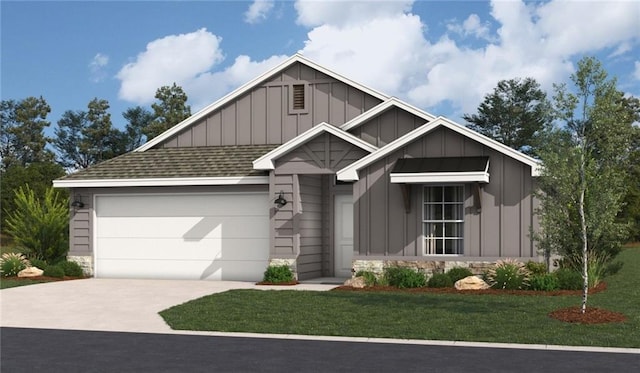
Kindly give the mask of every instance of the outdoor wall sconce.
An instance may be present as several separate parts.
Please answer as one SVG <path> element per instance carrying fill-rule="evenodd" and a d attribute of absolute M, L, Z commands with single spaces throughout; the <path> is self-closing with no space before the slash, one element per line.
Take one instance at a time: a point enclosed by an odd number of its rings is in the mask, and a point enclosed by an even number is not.
<path fill-rule="evenodd" d="M 283 191 L 280 191 L 278 198 L 276 198 L 274 202 L 277 208 L 281 208 L 287 204 L 287 200 L 284 198 L 284 194 Z"/>
<path fill-rule="evenodd" d="M 78 200 L 74 200 L 71 204 L 71 206 L 75 209 L 83 208 L 84 207 L 84 203 L 82 201 Z"/>

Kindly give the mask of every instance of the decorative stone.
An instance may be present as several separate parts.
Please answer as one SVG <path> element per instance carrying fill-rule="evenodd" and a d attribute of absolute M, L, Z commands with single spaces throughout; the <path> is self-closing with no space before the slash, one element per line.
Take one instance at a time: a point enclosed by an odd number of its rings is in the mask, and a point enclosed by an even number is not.
<path fill-rule="evenodd" d="M 27 267 L 19 272 L 17 276 L 20 277 L 33 277 L 42 276 L 44 271 L 36 267 Z"/>
<path fill-rule="evenodd" d="M 347 279 L 344 284 L 346 286 L 350 286 L 354 288 L 364 288 L 366 285 L 364 277 L 360 276 L 361 277 L 356 277 L 351 279 Z"/>
<path fill-rule="evenodd" d="M 458 290 L 475 290 L 488 289 L 490 286 L 483 280 L 476 276 L 469 276 L 459 280 L 455 284 L 455 288 Z"/>

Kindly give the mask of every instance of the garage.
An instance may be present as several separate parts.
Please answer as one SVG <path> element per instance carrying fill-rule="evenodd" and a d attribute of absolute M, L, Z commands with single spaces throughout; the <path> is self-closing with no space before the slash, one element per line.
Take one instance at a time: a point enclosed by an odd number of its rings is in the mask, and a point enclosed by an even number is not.
<path fill-rule="evenodd" d="M 268 263 L 269 249 L 269 207 L 268 193 L 248 193 L 101 195 L 95 195 L 95 276 L 105 278 L 141 278 L 260 281 Z"/>

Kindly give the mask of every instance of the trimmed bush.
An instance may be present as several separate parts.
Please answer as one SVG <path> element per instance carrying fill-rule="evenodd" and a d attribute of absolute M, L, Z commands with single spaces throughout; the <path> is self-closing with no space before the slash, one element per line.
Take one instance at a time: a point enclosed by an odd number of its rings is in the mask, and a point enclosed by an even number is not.
<path fill-rule="evenodd" d="M 43 275 L 45 276 L 58 278 L 62 278 L 66 275 L 62 267 L 58 265 L 51 265 L 44 269 Z"/>
<path fill-rule="evenodd" d="M 528 261 L 525 265 L 526 269 L 533 275 L 543 275 L 548 273 L 547 267 L 545 263 L 540 262 Z"/>
<path fill-rule="evenodd" d="M 428 280 L 427 285 L 428 287 L 433 288 L 442 288 L 453 287 L 454 283 L 451 278 L 448 274 L 440 273 L 436 273 Z"/>
<path fill-rule="evenodd" d="M 377 284 L 378 284 L 378 279 L 374 272 L 361 270 L 356 273 L 356 277 L 363 277 L 365 282 L 366 287 L 367 286 L 373 286 Z"/>
<path fill-rule="evenodd" d="M 583 285 L 583 280 L 582 275 L 578 272 L 572 269 L 568 268 L 560 268 L 554 272 L 558 282 L 559 289 L 566 290 L 578 290 L 582 289 Z"/>
<path fill-rule="evenodd" d="M 542 274 L 533 274 L 529 280 L 529 289 L 539 291 L 551 291 L 559 289 L 559 285 L 557 277 L 553 274 L 549 273 Z"/>
<path fill-rule="evenodd" d="M 384 276 L 385 280 L 390 286 L 394 286 L 400 288 L 415 288 L 422 287 L 426 286 L 426 279 L 425 275 L 409 268 L 395 267 L 389 267 L 384 269 Z"/>
<path fill-rule="evenodd" d="M 530 274 L 523 263 L 513 259 L 498 260 L 495 265 L 486 273 L 487 281 L 492 288 L 508 290 L 516 290 L 528 288 L 528 281 Z"/>
<path fill-rule="evenodd" d="M 454 284 L 459 280 L 473 275 L 473 274 L 468 268 L 460 267 L 454 267 L 452 268 L 446 272 L 446 275 L 450 278 L 452 283 Z"/>
<path fill-rule="evenodd" d="M 65 276 L 78 277 L 82 277 L 84 274 L 82 269 L 78 263 L 70 261 L 64 261 L 57 264 L 57 266 L 59 266 L 63 269 L 64 273 Z"/>
<path fill-rule="evenodd" d="M 42 270 L 45 270 L 48 266 L 47 262 L 43 260 L 35 258 L 34 259 L 30 259 L 31 265 L 31 266 L 36 267 Z"/>
<path fill-rule="evenodd" d="M 30 262 L 25 258 L 25 256 L 19 253 L 4 253 L 0 258 L 0 273 L 5 277 L 12 276 L 16 276 L 22 270 L 30 266 Z"/>
<path fill-rule="evenodd" d="M 294 277 L 292 272 L 288 265 L 282 265 L 278 266 L 269 266 L 264 273 L 263 282 L 274 283 L 286 283 L 294 281 Z"/>

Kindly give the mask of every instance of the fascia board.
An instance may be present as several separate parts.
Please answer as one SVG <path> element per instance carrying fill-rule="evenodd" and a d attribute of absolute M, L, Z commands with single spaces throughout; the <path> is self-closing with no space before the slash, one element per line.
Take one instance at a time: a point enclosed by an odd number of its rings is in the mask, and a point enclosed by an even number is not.
<path fill-rule="evenodd" d="M 130 187 L 153 186 L 184 186 L 207 185 L 254 185 L 269 184 L 269 176 L 243 176 L 241 177 L 203 177 L 181 178 L 158 178 L 136 179 L 90 179 L 54 180 L 52 185 L 56 188 L 84 188 L 107 187 Z"/>
<path fill-rule="evenodd" d="M 390 173 L 390 183 L 447 183 L 460 182 L 464 183 L 473 182 L 489 183 L 489 174 L 486 172 L 479 171 L 481 172 L 453 172 L 431 173 Z"/>

